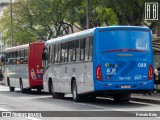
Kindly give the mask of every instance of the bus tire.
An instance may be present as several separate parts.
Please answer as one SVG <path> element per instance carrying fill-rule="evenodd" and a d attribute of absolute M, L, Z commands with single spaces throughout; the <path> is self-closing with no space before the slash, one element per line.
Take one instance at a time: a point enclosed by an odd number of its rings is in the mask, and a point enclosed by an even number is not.
<path fill-rule="evenodd" d="M 48 86 L 48 90 L 51 95 L 52 93 L 52 88 L 53 86 L 52 81 L 53 80 L 49 79 Z"/>
<path fill-rule="evenodd" d="M 7 79 L 7 86 L 10 86 L 10 82 L 8 76 Z"/>
<path fill-rule="evenodd" d="M 23 83 L 21 79 L 20 81 L 20 89 L 21 93 L 25 93 L 25 89 L 23 87 Z"/>
<path fill-rule="evenodd" d="M 64 93 L 58 93 L 54 92 L 53 84 L 51 84 L 51 90 L 52 94 L 51 92 L 53 98 L 56 99 L 63 99 L 64 97 Z"/>
<path fill-rule="evenodd" d="M 42 89 L 41 88 L 37 88 L 37 92 L 39 92 L 40 93 Z"/>
<path fill-rule="evenodd" d="M 12 91 L 16 90 L 15 89 L 15 87 L 11 87 L 10 85 L 10 81 L 8 77 L 7 79 L 7 85 L 9 86 L 9 90 Z"/>
<path fill-rule="evenodd" d="M 9 87 L 10 92 L 11 91 L 14 91 L 15 89 L 15 87 Z"/>
<path fill-rule="evenodd" d="M 131 98 L 131 93 L 122 93 L 120 94 L 116 94 L 112 97 L 114 97 L 114 101 L 117 102 L 129 102 Z"/>
<path fill-rule="evenodd" d="M 63 99 L 64 97 L 64 93 L 53 93 L 52 96 L 53 98 L 58 99 Z"/>
<path fill-rule="evenodd" d="M 81 100 L 81 96 L 79 94 L 78 96 L 77 89 L 77 85 L 75 79 L 72 83 L 72 91 L 73 101 L 78 102 L 82 101 Z"/>

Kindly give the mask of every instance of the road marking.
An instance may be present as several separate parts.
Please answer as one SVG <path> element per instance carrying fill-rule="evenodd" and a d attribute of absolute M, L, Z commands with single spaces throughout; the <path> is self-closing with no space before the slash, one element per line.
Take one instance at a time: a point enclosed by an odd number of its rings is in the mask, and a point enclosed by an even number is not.
<path fill-rule="evenodd" d="M 31 117 L 24 117 L 31 120 L 41 120 L 36 118 Z"/>
<path fill-rule="evenodd" d="M 0 111 L 9 111 L 9 110 L 1 108 L 0 107 Z"/>
<path fill-rule="evenodd" d="M 30 120 L 41 120 L 41 119 L 30 117 L 23 117 Z M 0 108 L 0 111 L 11 111 L 3 108 Z M 13 118 L 14 118 L 14 117 L 13 116 Z"/>

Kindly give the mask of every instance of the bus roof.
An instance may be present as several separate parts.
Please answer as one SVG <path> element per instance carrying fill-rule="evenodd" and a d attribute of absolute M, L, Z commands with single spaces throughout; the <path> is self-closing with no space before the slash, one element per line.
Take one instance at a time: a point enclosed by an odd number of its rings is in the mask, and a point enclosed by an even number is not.
<path fill-rule="evenodd" d="M 103 28 L 111 29 L 115 29 L 119 28 L 120 29 L 127 28 L 131 28 L 135 29 L 139 30 L 137 29 L 142 30 L 149 30 L 149 29 L 148 27 L 134 26 L 108 26 L 104 27 L 99 27 L 86 30 L 78 32 L 71 34 L 56 38 L 51 39 L 47 41 L 46 40 L 45 46 L 53 45 L 53 44 L 65 42 L 71 41 L 75 39 L 79 39 L 84 37 L 93 35 L 96 28 L 97 29 L 105 29 Z"/>
<path fill-rule="evenodd" d="M 90 29 L 78 32 L 71 34 L 56 38 L 49 40 L 45 43 L 46 46 L 51 45 L 58 43 L 66 42 L 74 40 L 75 38 L 78 39 L 88 36 L 90 36 L 94 34 L 94 32 L 95 28 L 91 28 L 93 29 Z"/>
<path fill-rule="evenodd" d="M 21 50 L 27 49 L 29 46 L 29 44 L 24 44 L 26 45 L 22 45 L 8 48 L 5 49 L 4 52 L 9 52 Z"/>

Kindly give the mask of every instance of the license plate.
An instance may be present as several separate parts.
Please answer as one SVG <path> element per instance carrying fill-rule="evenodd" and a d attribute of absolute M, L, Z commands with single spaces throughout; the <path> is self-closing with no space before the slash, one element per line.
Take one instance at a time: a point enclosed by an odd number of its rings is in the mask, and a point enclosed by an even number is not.
<path fill-rule="evenodd" d="M 131 88 L 131 86 L 129 85 L 122 85 L 121 88 Z"/>

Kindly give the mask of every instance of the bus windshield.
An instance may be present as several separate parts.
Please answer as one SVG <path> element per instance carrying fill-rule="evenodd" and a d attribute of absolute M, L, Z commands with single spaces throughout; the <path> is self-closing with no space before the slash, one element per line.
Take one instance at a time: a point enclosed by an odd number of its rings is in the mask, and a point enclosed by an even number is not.
<path fill-rule="evenodd" d="M 125 30 L 110 30 L 112 31 L 107 31 L 99 32 L 99 48 L 100 52 L 108 52 L 118 50 L 123 51 L 127 50 L 140 51 L 149 51 L 149 32 L 147 31 Z"/>

